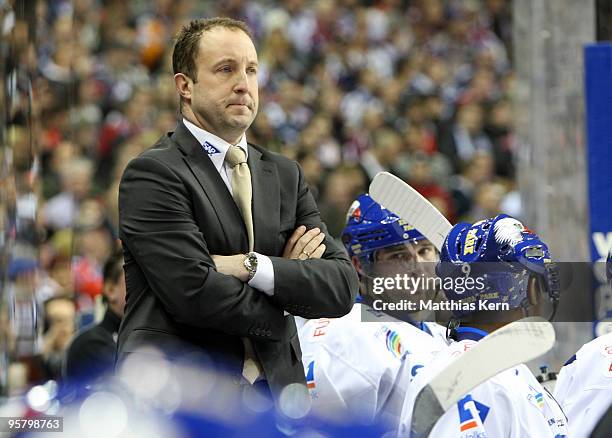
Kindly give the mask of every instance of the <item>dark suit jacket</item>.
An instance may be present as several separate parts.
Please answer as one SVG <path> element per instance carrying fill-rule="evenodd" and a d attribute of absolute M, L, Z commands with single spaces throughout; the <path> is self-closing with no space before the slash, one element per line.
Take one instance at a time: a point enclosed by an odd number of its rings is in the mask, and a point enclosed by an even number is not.
<path fill-rule="evenodd" d="M 63 366 L 63 378 L 73 381 L 82 381 L 92 379 L 112 370 L 115 364 L 117 345 L 114 336 L 118 331 L 121 322 L 121 318 L 111 310 L 107 309 L 103 319 L 100 323 L 87 328 L 77 334 L 71 343 L 66 353 Z"/>
<path fill-rule="evenodd" d="M 248 252 L 247 233 L 241 214 L 215 167 L 199 143 L 183 124 L 179 123 L 175 132 L 166 134 L 151 148 L 129 163 L 122 178 L 119 197 L 120 237 L 123 243 L 127 292 L 126 310 L 119 334 L 118 359 L 149 343 L 175 357 L 203 353 L 213 365 L 221 367 L 240 379 L 244 354 L 241 336 L 250 338 L 273 393 L 277 395 L 287 383 L 305 383 L 294 317 L 283 315 L 284 311 L 307 318 L 340 317 L 350 311 L 358 288 L 357 276 L 342 248 L 327 235 L 324 242 L 327 248 L 322 259 L 301 261 L 280 258 L 287 239 L 300 224 L 327 231 L 298 165 L 294 161 L 249 144 L 248 162 L 252 176 L 254 231 L 255 235 L 254 250 L 271 257 L 274 271 L 274 295 L 270 297 L 234 277 L 217 273 L 210 254 L 230 255 Z"/>

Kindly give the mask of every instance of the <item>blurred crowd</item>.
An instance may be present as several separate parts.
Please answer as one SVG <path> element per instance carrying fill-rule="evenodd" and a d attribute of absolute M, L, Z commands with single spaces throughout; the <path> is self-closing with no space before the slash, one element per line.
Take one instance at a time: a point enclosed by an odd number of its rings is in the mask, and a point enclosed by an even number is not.
<path fill-rule="evenodd" d="M 515 80 L 512 69 L 511 5 L 509 0 L 314 0 L 261 1 L 231 0 L 221 2 L 186 0 L 53 0 L 36 2 L 32 21 L 23 23 L 15 16 L 7 29 L 18 36 L 24 26 L 35 33 L 35 43 L 12 57 L 30 66 L 31 96 L 27 103 L 33 122 L 25 120 L 18 107 L 9 109 L 7 136 L 13 146 L 12 165 L 23 170 L 15 174 L 14 195 L 19 217 L 34 230 L 28 238 L 39 251 L 19 250 L 18 238 L 8 268 L 8 315 L 0 313 L 0 323 L 7 327 L 12 320 L 24 325 L 11 327 L 8 343 L 12 361 L 36 351 L 37 362 L 10 370 L 15 392 L 27 383 L 60 378 L 62 356 L 76 330 L 96 318 L 103 286 L 102 266 L 117 249 L 117 198 L 119 179 L 127 162 L 154 143 L 164 132 L 175 129 L 178 105 L 170 60 L 175 32 L 193 17 L 228 16 L 246 21 L 253 31 L 260 61 L 260 111 L 247 136 L 248 140 L 299 161 L 332 236 L 339 237 L 350 202 L 366 189 L 376 172 L 386 170 L 400 176 L 428 198 L 453 222 L 491 217 L 501 212 L 521 217 L 520 204 L 514 181 L 512 94 Z M 28 335 L 33 328 L 43 333 L 40 337 Z"/>

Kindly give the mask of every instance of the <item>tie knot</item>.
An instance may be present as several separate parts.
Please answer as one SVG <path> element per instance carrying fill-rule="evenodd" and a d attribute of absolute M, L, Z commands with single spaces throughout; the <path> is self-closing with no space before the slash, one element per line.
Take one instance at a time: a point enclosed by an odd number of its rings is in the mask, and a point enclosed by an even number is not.
<path fill-rule="evenodd" d="M 232 168 L 241 163 L 246 163 L 246 155 L 243 149 L 237 146 L 230 146 L 225 156 L 225 160 Z"/>

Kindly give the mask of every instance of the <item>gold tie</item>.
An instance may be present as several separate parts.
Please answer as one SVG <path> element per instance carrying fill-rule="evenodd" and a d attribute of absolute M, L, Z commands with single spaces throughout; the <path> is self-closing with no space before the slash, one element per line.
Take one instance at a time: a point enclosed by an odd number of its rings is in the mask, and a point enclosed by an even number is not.
<path fill-rule="evenodd" d="M 225 156 L 225 160 L 232 169 L 232 179 L 231 184 L 233 193 L 233 197 L 241 213 L 246 226 L 248 238 L 249 252 L 253 250 L 254 246 L 254 237 L 252 213 L 251 207 L 252 197 L 251 174 L 246 159 L 246 155 L 242 148 L 235 146 L 230 146 Z"/>
<path fill-rule="evenodd" d="M 246 159 L 246 155 L 242 148 L 235 146 L 230 146 L 225 156 L 225 160 L 232 169 L 232 180 L 231 182 L 233 197 L 241 213 L 247 229 L 248 240 L 249 244 L 249 252 L 253 250 L 254 244 L 254 235 L 251 205 L 252 197 L 251 174 Z M 263 378 L 264 374 L 262 369 L 256 358 L 252 343 L 249 338 L 242 338 L 245 351 L 245 355 L 242 373 L 243 377 L 251 384 Z"/>

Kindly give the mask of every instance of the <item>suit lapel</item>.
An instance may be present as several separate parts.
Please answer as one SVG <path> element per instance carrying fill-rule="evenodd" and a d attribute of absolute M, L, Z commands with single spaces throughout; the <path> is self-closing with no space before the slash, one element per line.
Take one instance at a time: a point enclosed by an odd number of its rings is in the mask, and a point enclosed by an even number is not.
<path fill-rule="evenodd" d="M 220 225 L 224 232 L 228 250 L 245 251 L 248 247 L 248 239 L 242 215 L 217 170 L 199 143 L 188 130 L 183 123 L 179 123 L 171 138 L 178 146 L 184 154 L 183 160 L 196 178 L 213 207 L 219 220 Z M 239 228 L 233 224 L 240 224 Z M 257 237 L 257 227 L 255 233 Z"/>
<path fill-rule="evenodd" d="M 251 173 L 253 196 L 252 201 L 255 242 L 255 250 L 266 255 L 276 255 L 277 250 L 276 245 L 277 238 L 280 228 L 280 185 L 277 168 L 275 164 L 261 159 L 262 155 L 260 151 L 249 145 L 248 163 Z"/>

